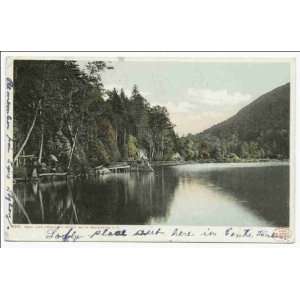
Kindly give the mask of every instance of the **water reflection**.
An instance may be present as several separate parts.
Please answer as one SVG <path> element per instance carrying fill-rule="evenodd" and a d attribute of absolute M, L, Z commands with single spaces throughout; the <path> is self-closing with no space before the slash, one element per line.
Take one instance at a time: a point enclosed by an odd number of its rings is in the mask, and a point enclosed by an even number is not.
<path fill-rule="evenodd" d="M 215 164 L 205 165 L 201 164 L 156 168 L 154 173 L 139 173 L 107 175 L 86 180 L 71 180 L 67 182 L 15 184 L 14 188 L 16 195 L 23 205 L 29 216 L 32 223 L 39 224 L 152 224 L 225 226 L 223 225 L 250 226 L 288 225 L 289 219 L 288 201 L 289 197 L 289 165 L 259 164 Z M 15 204 L 14 217 L 14 223 L 28 223 L 22 211 Z"/>
<path fill-rule="evenodd" d="M 30 184 L 16 184 L 14 188 L 17 197 L 23 201 L 23 205 L 28 213 L 32 223 L 61 224 L 73 223 L 92 224 L 147 224 L 152 216 L 163 222 L 168 215 L 169 207 L 174 195 L 175 188 L 178 182 L 178 178 L 174 176 L 165 181 L 164 169 L 159 169 L 154 173 L 147 173 L 119 174 L 107 175 L 87 180 L 80 180 L 65 182 Z M 27 223 L 21 211 L 17 206 L 14 212 L 14 223 Z"/>
<path fill-rule="evenodd" d="M 73 182 L 56 182 L 54 183 L 37 183 L 15 184 L 14 189 L 16 195 L 22 204 L 29 216 L 31 223 L 36 224 L 70 224 L 79 223 L 78 221 L 77 210 L 74 202 L 76 198 L 76 189 Z M 27 223 L 25 216 L 19 206 L 15 205 L 14 210 L 14 223 Z"/>
<path fill-rule="evenodd" d="M 174 168 L 174 170 L 181 179 L 177 195 L 179 199 L 179 192 L 189 195 L 192 188 L 194 189 L 192 197 L 194 200 L 196 193 L 201 201 L 196 202 L 204 206 L 207 201 L 210 202 L 202 209 L 206 211 L 201 221 L 198 220 L 198 224 L 205 225 L 210 224 L 210 220 L 214 219 L 214 224 L 222 226 L 227 225 L 245 226 L 249 225 L 256 226 L 289 226 L 289 167 L 288 163 L 263 163 L 221 164 L 187 165 Z M 213 205 L 215 199 L 217 201 L 216 206 Z"/>

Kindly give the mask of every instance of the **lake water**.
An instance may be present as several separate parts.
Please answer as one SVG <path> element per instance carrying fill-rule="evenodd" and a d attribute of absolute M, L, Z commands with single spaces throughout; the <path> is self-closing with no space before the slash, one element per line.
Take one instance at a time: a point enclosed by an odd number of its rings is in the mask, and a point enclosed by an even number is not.
<path fill-rule="evenodd" d="M 135 224 L 185 225 L 236 226 L 289 226 L 289 164 L 284 162 L 273 163 L 199 164 L 191 164 L 168 167 L 156 167 L 154 173 L 141 173 L 111 174 L 85 180 L 79 179 L 66 182 L 42 183 L 19 183 L 14 185 L 15 193 L 28 215 L 31 222 L 35 224 Z M 15 204 L 14 211 L 14 224 L 28 223 L 20 206 Z"/>

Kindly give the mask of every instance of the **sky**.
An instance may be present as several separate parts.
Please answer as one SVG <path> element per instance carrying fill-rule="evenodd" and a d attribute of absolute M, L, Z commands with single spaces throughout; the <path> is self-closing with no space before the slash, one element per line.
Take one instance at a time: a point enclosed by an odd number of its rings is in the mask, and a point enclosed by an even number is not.
<path fill-rule="evenodd" d="M 254 100 L 261 95 L 273 89 L 290 81 L 290 67 L 288 62 L 217 62 L 189 61 L 166 61 L 161 60 L 151 61 L 135 61 L 120 59 L 109 63 L 114 69 L 105 71 L 102 76 L 105 89 L 124 89 L 125 93 L 130 96 L 134 83 L 138 86 L 140 92 L 151 104 L 164 106 L 168 109 L 171 121 L 176 125 L 175 130 L 180 136 L 190 133 L 198 133 L 236 114 L 240 109 Z"/>

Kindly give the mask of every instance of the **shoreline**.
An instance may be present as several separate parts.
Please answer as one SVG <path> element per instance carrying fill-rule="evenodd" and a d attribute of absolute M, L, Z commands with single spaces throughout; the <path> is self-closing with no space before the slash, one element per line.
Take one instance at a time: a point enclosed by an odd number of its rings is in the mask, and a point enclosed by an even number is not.
<path fill-rule="evenodd" d="M 208 164 L 232 164 L 255 163 L 274 163 L 278 162 L 285 163 L 283 162 L 289 163 L 289 159 L 281 159 L 283 160 L 275 159 L 247 159 L 243 160 L 234 161 L 226 160 L 218 160 L 220 161 L 212 160 L 208 160 L 192 161 L 194 160 L 186 161 L 152 161 L 150 164 L 152 173 L 153 171 L 152 167 L 161 167 L 176 166 L 185 165 Z M 111 175 L 116 174 L 121 174 L 118 172 L 113 172 L 109 171 L 109 172 L 90 173 L 82 174 L 60 173 L 55 173 L 47 174 L 41 173 L 38 177 L 34 178 L 28 178 L 14 177 L 14 183 L 21 182 L 42 182 L 49 181 L 47 182 L 56 181 L 68 181 L 69 179 L 73 179 L 82 178 L 88 176 L 103 176 L 109 174 Z M 146 172 L 142 168 L 139 170 L 130 168 L 129 173 L 134 172 Z M 51 180 L 42 180 L 40 179 L 46 175 L 51 175 Z M 58 179 L 59 176 L 62 179 Z"/>
<path fill-rule="evenodd" d="M 251 163 L 259 163 L 280 162 L 289 162 L 289 159 L 242 159 L 237 161 L 231 160 L 208 160 L 192 161 L 194 160 L 186 161 L 174 161 L 176 162 L 170 161 L 155 161 L 151 162 L 151 165 L 155 167 L 160 166 L 174 166 L 178 165 L 197 164 L 218 164 L 222 163 L 226 164 L 230 164 Z"/>

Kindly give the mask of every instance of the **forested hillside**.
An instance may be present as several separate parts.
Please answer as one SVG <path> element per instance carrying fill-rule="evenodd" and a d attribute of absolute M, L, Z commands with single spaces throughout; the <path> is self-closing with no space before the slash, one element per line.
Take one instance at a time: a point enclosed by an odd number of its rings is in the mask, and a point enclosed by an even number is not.
<path fill-rule="evenodd" d="M 84 68 L 75 61 L 15 60 L 14 65 L 14 163 L 18 166 L 22 159 L 28 157 L 47 169 L 54 157 L 59 170 L 69 171 L 79 171 L 101 165 L 107 165 L 113 162 L 146 159 L 150 161 L 165 160 L 238 161 L 242 159 L 285 159 L 289 157 L 289 121 L 290 85 L 287 84 L 267 93 L 239 111 L 235 116 L 201 133 L 194 135 L 190 134 L 179 138 L 175 133 L 166 108 L 161 106 L 151 106 L 137 86 L 133 86 L 131 95 L 126 95 L 123 90 L 109 90 L 105 88 L 101 77 L 104 72 L 109 72 L 113 68 L 102 61 L 89 62 Z"/>
<path fill-rule="evenodd" d="M 242 109 L 235 115 L 227 120 L 212 127 L 197 135 L 190 135 L 181 139 L 181 143 L 185 145 L 181 151 L 183 155 L 191 159 L 212 158 L 218 160 L 230 160 L 271 158 L 284 159 L 289 158 L 289 133 L 290 111 L 290 84 L 288 83 L 273 90 L 263 95 Z"/>
<path fill-rule="evenodd" d="M 39 164 L 47 164 L 51 157 L 57 158 L 59 168 L 63 170 L 78 170 L 99 165 L 106 165 L 114 161 L 133 160 L 145 155 L 150 160 L 168 160 L 176 150 L 176 137 L 166 109 L 160 106 L 152 107 L 139 91 L 137 86 L 133 87 L 131 95 L 125 95 L 124 91 L 106 90 L 101 78 L 102 72 L 109 72 L 112 67 L 108 67 L 105 62 L 97 61 L 88 63 L 85 68 L 80 68 L 75 61 L 60 61 L 16 60 L 14 66 L 14 162 L 18 163 L 19 159 L 27 155 L 32 155 L 37 159 Z"/>

